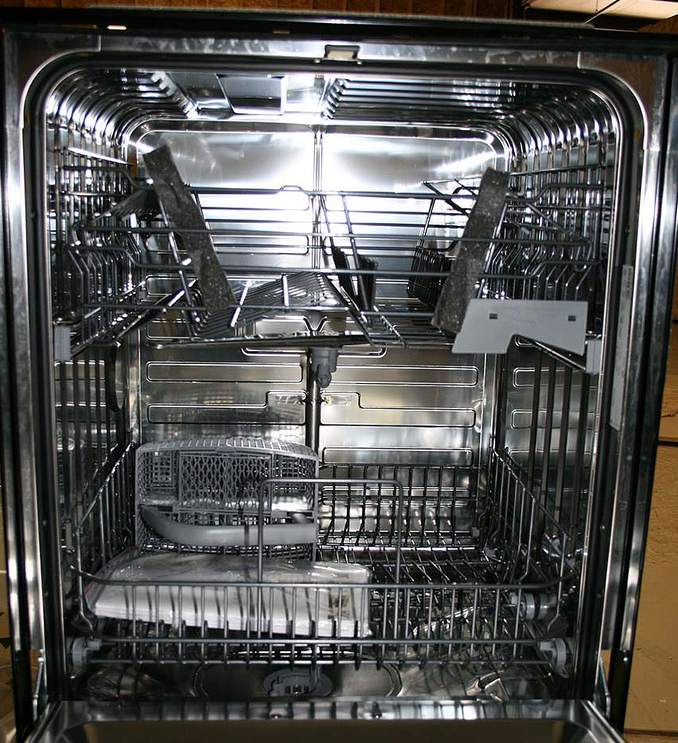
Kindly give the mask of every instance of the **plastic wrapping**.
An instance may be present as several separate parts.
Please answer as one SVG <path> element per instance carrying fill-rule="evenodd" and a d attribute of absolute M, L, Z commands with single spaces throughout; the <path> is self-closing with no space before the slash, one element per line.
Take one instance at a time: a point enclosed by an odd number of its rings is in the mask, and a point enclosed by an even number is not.
<path fill-rule="evenodd" d="M 268 559 L 264 561 L 263 584 L 257 584 L 257 557 L 186 553 L 154 553 L 138 555 L 132 551 L 107 566 L 88 587 L 86 594 L 89 609 L 99 617 L 214 629 L 271 634 L 344 638 L 369 636 L 369 592 L 370 570 L 358 565 Z"/>

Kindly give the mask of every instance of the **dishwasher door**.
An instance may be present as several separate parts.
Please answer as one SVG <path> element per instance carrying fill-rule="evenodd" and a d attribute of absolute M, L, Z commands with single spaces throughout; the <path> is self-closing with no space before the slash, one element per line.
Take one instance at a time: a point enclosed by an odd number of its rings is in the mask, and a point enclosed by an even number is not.
<path fill-rule="evenodd" d="M 407 739 L 423 734 L 479 737 L 621 740 L 610 725 L 623 726 L 655 452 L 670 316 L 674 260 L 678 134 L 677 95 L 671 64 L 675 40 L 597 34 L 592 31 L 494 24 L 366 18 L 347 19 L 297 15 L 90 11 L 70 12 L 5 13 L 3 17 L 2 64 L 4 128 L 2 142 L 3 249 L 0 266 L 4 288 L 0 318 L 0 406 L 2 410 L 2 469 L 19 739 L 91 741 L 123 736 L 131 740 L 153 737 L 251 738 L 278 735 L 298 741 L 320 736 Z M 84 649 L 66 635 L 67 615 L 79 609 L 62 599 L 74 577 L 59 570 L 74 526 L 61 520 L 57 460 L 71 442 L 57 441 L 53 411 L 70 403 L 55 399 L 54 367 L 64 356 L 63 335 L 53 329 L 50 301 L 59 274 L 43 246 L 52 194 L 41 185 L 45 140 L 40 121 L 56 104 L 49 96 L 50 86 L 94 61 L 114 66 L 171 64 L 177 58 L 191 69 L 224 64 L 247 71 L 256 60 L 273 73 L 279 68 L 347 75 L 364 68 L 385 76 L 407 63 L 425 64 L 431 76 L 463 71 L 466 76 L 485 70 L 513 79 L 541 75 L 560 83 L 591 76 L 608 84 L 624 122 L 626 152 L 618 195 L 622 226 L 607 280 L 609 300 L 602 350 L 601 388 L 595 489 L 590 506 L 578 626 L 579 642 L 570 699 L 499 701 L 488 696 L 458 700 L 351 698 L 350 689 L 339 699 L 261 701 L 216 703 L 192 699 L 105 703 L 79 700 L 70 683 L 73 657 Z M 609 693 L 600 657 L 601 646 L 613 649 Z M 150 86 L 145 92 L 149 100 L 159 92 Z M 121 161 L 106 156 L 103 162 L 117 166 Z M 138 362 L 129 373 L 141 374 Z"/>
<path fill-rule="evenodd" d="M 537 743 L 569 743 L 576 740 L 591 743 L 621 743 L 622 738 L 591 702 L 513 703 L 502 704 L 487 702 L 434 703 L 421 700 L 395 704 L 387 702 L 285 704 L 257 707 L 222 709 L 161 706 L 153 709 L 124 710 L 86 709 L 77 703 L 62 703 L 47 711 L 43 721 L 29 740 L 44 743 L 88 743 L 113 741 L 122 737 L 133 743 L 161 737 L 169 742 L 196 739 L 210 743 L 227 739 L 237 741 L 267 741 L 274 736 L 285 742 L 309 743 L 321 737 L 333 743 L 342 743 L 348 738 L 363 743 L 370 741 L 413 741 L 422 737 L 445 738 L 452 736 L 463 743 L 479 743 L 484 740 L 517 742 L 529 739 Z"/>

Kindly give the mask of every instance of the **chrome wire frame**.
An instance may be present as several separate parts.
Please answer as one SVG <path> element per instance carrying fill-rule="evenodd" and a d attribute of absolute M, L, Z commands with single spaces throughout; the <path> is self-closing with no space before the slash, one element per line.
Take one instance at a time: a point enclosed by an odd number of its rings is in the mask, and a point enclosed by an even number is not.
<path fill-rule="evenodd" d="M 60 263 L 56 292 L 57 320 L 72 328 L 72 346 L 75 354 L 90 345 L 120 340 L 129 331 L 159 317 L 184 327 L 182 336 L 166 340 L 172 343 L 242 343 L 271 338 L 298 345 L 306 339 L 405 346 L 450 346 L 450 338 L 430 324 L 437 291 L 454 267 L 455 255 L 469 213 L 477 197 L 478 179 L 423 183 L 421 190 L 407 193 L 363 192 L 323 192 L 288 186 L 277 189 L 192 188 L 215 248 L 231 282 L 238 303 L 215 314 L 204 307 L 187 254 L 163 214 L 117 216 L 113 205 L 143 186 L 132 179 L 125 166 L 63 149 L 57 171 L 61 178 L 56 255 Z M 479 277 L 478 296 L 496 299 L 586 300 L 591 308 L 589 332 L 596 333 L 605 269 L 610 206 L 607 165 L 594 164 L 512 174 L 502 227 L 489 251 L 484 273 Z M 291 322 L 287 331 L 269 328 L 275 318 Z M 272 268 L 265 256 L 278 255 L 280 268 Z M 319 325 L 315 319 L 319 312 L 325 318 Z"/>
<path fill-rule="evenodd" d="M 527 486 L 523 470 L 505 453 L 492 452 L 488 465 L 480 468 L 381 466 L 382 477 L 360 477 L 362 466 L 340 478 L 342 467 L 328 469 L 328 476 L 308 480 L 319 489 L 319 555 L 322 561 L 354 563 L 370 567 L 371 583 L 266 582 L 263 570 L 266 549 L 258 543 L 259 580 L 228 582 L 208 579 L 203 582 L 112 580 L 106 568 L 116 564 L 114 558 L 130 544 L 129 535 L 113 528 L 118 491 L 135 453 L 130 447 L 102 485 L 74 529 L 75 554 L 74 578 L 78 585 L 74 629 L 103 641 L 92 661 L 97 663 L 156 662 L 165 664 L 306 662 L 333 663 L 429 662 L 459 664 L 507 663 L 549 665 L 543 651 L 556 634 L 570 631 L 562 613 L 570 582 L 577 580 L 576 535 L 562 528 L 549 508 Z M 126 619 L 101 619 L 88 610 L 88 596 L 107 588 L 121 590 L 127 610 Z M 165 622 L 158 607 L 170 601 L 174 620 Z M 285 607 L 286 626 L 272 620 L 281 605 Z"/>

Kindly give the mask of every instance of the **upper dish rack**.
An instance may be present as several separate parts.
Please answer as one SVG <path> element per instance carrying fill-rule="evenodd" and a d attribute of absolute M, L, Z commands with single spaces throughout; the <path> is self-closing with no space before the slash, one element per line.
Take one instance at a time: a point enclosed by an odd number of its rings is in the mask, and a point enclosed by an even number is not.
<path fill-rule="evenodd" d="M 67 328 L 67 343 L 61 330 L 61 355 L 73 354 L 94 343 L 116 340 L 143 324 L 151 340 L 164 343 L 215 343 L 303 347 L 364 343 L 409 346 L 454 346 L 454 337 L 431 324 L 441 286 L 454 271 L 460 244 L 471 239 L 463 233 L 479 192 L 481 178 L 424 183 L 416 190 L 401 193 L 320 191 L 287 186 L 278 189 L 188 188 L 204 217 L 205 230 L 232 289 L 234 301 L 224 309 L 210 310 L 204 304 L 199 279 L 177 229 L 173 229 L 149 186 L 133 179 L 125 166 L 81 155 L 70 198 L 57 203 L 69 204 L 70 226 L 56 239 L 57 327 Z M 611 211 L 603 166 L 595 165 L 511 174 L 499 229 L 488 245 L 484 269 L 478 276 L 476 298 L 496 302 L 515 300 L 580 303 L 577 319 L 582 336 L 599 334 Z M 572 321 L 571 305 L 562 305 Z M 557 328 L 553 329 L 554 344 L 559 345 Z"/>

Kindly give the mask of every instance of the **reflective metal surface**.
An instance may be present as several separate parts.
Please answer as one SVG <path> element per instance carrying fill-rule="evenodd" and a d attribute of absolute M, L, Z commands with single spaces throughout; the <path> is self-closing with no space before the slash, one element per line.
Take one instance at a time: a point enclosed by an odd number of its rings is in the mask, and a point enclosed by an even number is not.
<path fill-rule="evenodd" d="M 531 702 L 502 704 L 492 701 L 439 702 L 428 700 L 398 700 L 381 699 L 372 701 L 256 702 L 226 705 L 215 703 L 154 704 L 136 705 L 65 703 L 52 709 L 46 723 L 31 740 L 47 743 L 58 743 L 63 740 L 88 741 L 106 741 L 112 736 L 141 741 L 160 736 L 169 740 L 199 737 L 206 740 L 223 740 L 224 736 L 263 740 L 275 736 L 297 740 L 317 740 L 318 736 L 344 742 L 347 736 L 362 740 L 411 739 L 427 733 L 434 737 L 453 737 L 475 743 L 486 739 L 519 740 L 528 739 L 546 743 L 564 743 L 575 740 L 590 743 L 621 743 L 621 738 L 612 731 L 592 705 L 585 702 Z"/>
<path fill-rule="evenodd" d="M 647 398 L 637 400 L 642 426 L 642 445 L 635 502 L 631 497 L 628 512 L 623 495 L 618 509 L 623 515 L 615 521 L 618 527 L 613 544 L 613 564 L 615 568 L 611 573 L 611 595 L 617 597 L 609 602 L 609 627 L 614 629 L 611 683 L 612 712 L 615 719 L 623 719 L 626 711 L 626 694 L 619 691 L 629 686 L 636 622 L 641 586 L 641 581 L 654 472 L 655 443 L 661 412 L 657 391 L 664 387 L 672 312 L 672 302 L 676 255 L 676 210 L 671 206 L 676 198 L 676 179 L 669 179 L 656 201 L 659 211 L 657 230 L 657 254 L 654 278 L 654 301 L 651 308 L 651 324 L 655 334 L 643 369 L 647 375 L 644 387 Z M 675 170 L 678 145 L 678 131 L 675 124 L 675 116 L 670 115 L 667 131 L 667 143 L 661 148 L 665 155 L 667 172 Z M 634 393 L 639 392 L 638 369 L 631 368 L 627 384 L 634 387 Z M 674 111 L 678 88 L 674 78 L 670 95 L 670 110 Z"/>

